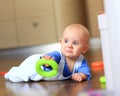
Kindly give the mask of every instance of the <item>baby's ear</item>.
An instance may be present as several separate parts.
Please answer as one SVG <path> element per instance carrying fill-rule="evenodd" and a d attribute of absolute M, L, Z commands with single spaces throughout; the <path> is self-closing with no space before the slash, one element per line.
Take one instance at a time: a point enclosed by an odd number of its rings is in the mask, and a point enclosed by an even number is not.
<path fill-rule="evenodd" d="M 61 44 L 62 39 L 60 39 L 59 41 Z"/>
<path fill-rule="evenodd" d="M 88 44 L 84 46 L 82 53 L 86 53 L 89 48 L 89 45 Z"/>
<path fill-rule="evenodd" d="M 60 44 L 62 43 L 62 38 L 59 40 Z"/>

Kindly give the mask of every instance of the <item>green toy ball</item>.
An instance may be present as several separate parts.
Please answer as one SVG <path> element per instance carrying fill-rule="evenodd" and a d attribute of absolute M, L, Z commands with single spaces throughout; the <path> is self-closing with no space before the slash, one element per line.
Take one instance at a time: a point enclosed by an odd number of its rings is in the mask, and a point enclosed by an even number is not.
<path fill-rule="evenodd" d="M 43 59 L 39 59 L 36 63 L 36 72 L 40 75 L 44 77 L 50 78 L 51 77 L 55 76 L 58 72 L 58 65 L 55 61 L 51 59 L 49 60 Z M 43 70 L 42 67 L 42 66 L 46 65 L 46 64 L 50 66 L 52 69 L 53 70 L 47 71 Z"/>
<path fill-rule="evenodd" d="M 106 83 L 106 79 L 105 76 L 101 76 L 100 79 L 101 84 L 102 83 Z"/>

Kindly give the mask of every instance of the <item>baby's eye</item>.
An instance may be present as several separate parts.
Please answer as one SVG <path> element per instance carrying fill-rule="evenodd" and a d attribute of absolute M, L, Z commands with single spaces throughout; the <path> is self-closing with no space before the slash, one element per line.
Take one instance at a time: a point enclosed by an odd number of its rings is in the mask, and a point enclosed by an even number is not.
<path fill-rule="evenodd" d="M 64 40 L 65 44 L 66 43 L 70 42 L 68 40 Z"/>
<path fill-rule="evenodd" d="M 72 43 L 75 45 L 79 45 L 79 42 L 75 41 Z"/>

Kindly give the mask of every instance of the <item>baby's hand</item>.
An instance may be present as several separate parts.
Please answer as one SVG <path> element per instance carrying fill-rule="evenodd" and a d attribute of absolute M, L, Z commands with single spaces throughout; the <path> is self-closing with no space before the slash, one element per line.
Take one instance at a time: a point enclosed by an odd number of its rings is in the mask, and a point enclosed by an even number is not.
<path fill-rule="evenodd" d="M 75 73 L 72 75 L 72 79 L 76 81 L 80 82 L 88 77 L 84 74 L 82 73 Z"/>
<path fill-rule="evenodd" d="M 45 55 L 41 57 L 47 60 L 52 60 L 50 59 L 54 60 L 53 59 L 52 57 L 48 55 Z M 49 65 L 47 64 L 43 65 L 46 67 L 49 67 Z"/>
<path fill-rule="evenodd" d="M 45 55 L 41 57 L 45 59 L 47 60 L 54 59 L 52 57 L 48 55 Z"/>

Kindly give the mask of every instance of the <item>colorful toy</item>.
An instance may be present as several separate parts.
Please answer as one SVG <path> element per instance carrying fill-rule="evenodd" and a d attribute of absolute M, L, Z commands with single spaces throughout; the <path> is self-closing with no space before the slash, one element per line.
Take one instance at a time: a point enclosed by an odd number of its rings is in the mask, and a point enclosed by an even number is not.
<path fill-rule="evenodd" d="M 92 68 L 92 70 L 96 71 L 100 71 L 104 69 L 104 65 L 102 61 L 95 61 L 97 62 L 92 62 L 91 66 Z"/>
<path fill-rule="evenodd" d="M 0 72 L 0 75 L 4 76 L 7 72 Z"/>
<path fill-rule="evenodd" d="M 103 68 L 104 66 L 102 61 L 95 61 L 97 62 L 93 62 L 91 66 L 95 68 L 97 67 L 98 68 Z"/>
<path fill-rule="evenodd" d="M 106 79 L 105 76 L 101 76 L 99 80 L 101 83 L 106 83 Z"/>
<path fill-rule="evenodd" d="M 36 70 L 38 74 L 44 76 L 42 77 L 47 77 L 47 78 L 55 76 L 58 72 L 58 64 L 53 60 L 52 59 L 48 60 L 45 59 L 41 59 L 37 61 L 36 66 Z M 50 66 L 52 69 L 50 71 L 46 71 L 42 69 L 42 66 L 46 65 L 46 64 Z"/>

